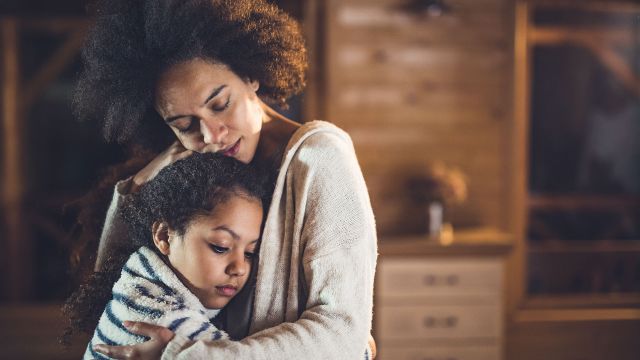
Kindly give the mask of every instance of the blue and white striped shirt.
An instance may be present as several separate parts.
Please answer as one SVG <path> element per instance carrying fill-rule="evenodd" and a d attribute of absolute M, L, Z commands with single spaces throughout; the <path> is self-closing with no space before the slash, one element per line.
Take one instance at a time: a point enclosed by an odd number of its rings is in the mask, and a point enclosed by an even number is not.
<path fill-rule="evenodd" d="M 219 313 L 219 309 L 206 309 L 192 292 L 188 290 L 169 267 L 154 251 L 147 247 L 142 247 L 132 254 L 123 268 L 119 279 L 114 285 L 112 298 L 107 305 L 101 317 L 91 340 L 84 355 L 84 359 L 107 359 L 109 358 L 92 350 L 93 344 L 128 345 L 147 341 L 145 337 L 131 333 L 121 323 L 126 320 L 148 322 L 166 327 L 178 334 L 193 340 L 210 340 L 227 339 L 228 335 L 214 326 L 211 321 Z"/>

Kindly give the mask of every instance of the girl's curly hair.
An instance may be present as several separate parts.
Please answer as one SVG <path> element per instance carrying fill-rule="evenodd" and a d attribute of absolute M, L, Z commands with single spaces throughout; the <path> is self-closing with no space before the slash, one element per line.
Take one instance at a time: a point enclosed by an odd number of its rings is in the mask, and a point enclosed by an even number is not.
<path fill-rule="evenodd" d="M 163 221 L 180 234 L 184 234 L 190 223 L 195 217 L 209 213 L 218 205 L 225 202 L 232 196 L 241 196 L 260 201 L 265 209 L 270 191 L 269 182 L 272 178 L 263 171 L 229 157 L 214 153 L 200 154 L 196 153 L 165 168 L 152 180 L 126 199 L 121 214 L 130 228 L 129 237 L 118 242 L 118 248 L 112 249 L 101 271 L 91 274 L 83 285 L 68 299 L 63 308 L 63 313 L 69 318 L 69 325 L 62 336 L 62 342 L 67 344 L 74 333 L 81 332 L 92 334 L 105 307 L 112 295 L 111 290 L 129 256 L 141 246 L 147 246 L 155 250 L 151 233 L 152 224 L 156 221 Z"/>
<path fill-rule="evenodd" d="M 74 98 L 74 108 L 78 119 L 103 121 L 103 135 L 109 141 L 126 142 L 135 137 L 137 142 L 144 141 L 157 144 L 157 137 L 161 137 L 163 144 L 170 133 L 153 108 L 155 85 L 160 74 L 169 66 L 194 58 L 202 58 L 227 65 L 239 77 L 259 81 L 258 95 L 266 101 L 283 105 L 288 98 L 302 91 L 305 84 L 305 73 L 307 66 L 306 51 L 299 25 L 280 9 L 264 0 L 103 0 L 96 7 L 96 22 L 89 34 L 82 52 L 84 67 L 78 81 Z"/>

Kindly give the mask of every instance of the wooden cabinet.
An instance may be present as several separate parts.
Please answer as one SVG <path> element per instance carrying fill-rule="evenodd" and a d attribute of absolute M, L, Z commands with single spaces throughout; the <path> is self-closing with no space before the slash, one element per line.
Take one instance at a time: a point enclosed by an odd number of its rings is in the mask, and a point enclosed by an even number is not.
<path fill-rule="evenodd" d="M 380 244 L 380 257 L 376 283 L 375 312 L 375 335 L 379 350 L 379 359 L 452 360 L 502 360 L 504 324 L 504 254 L 509 250 L 509 243 L 504 235 L 485 232 L 483 236 L 478 236 L 479 232 L 460 232 L 450 246 L 444 246 L 424 237 L 383 239 Z M 485 239 L 479 243 L 470 239 Z"/>

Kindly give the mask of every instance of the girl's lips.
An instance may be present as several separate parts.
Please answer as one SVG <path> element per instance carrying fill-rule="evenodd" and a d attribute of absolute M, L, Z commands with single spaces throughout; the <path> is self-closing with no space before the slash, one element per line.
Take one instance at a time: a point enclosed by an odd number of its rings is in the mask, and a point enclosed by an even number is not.
<path fill-rule="evenodd" d="M 222 154 L 226 156 L 232 157 L 236 155 L 238 153 L 240 145 L 240 138 L 235 144 L 228 149 L 223 152 Z"/>
<path fill-rule="evenodd" d="M 217 291 L 221 296 L 230 297 L 234 296 L 237 291 L 237 288 L 233 286 L 227 285 L 223 285 L 225 286 L 217 286 L 216 289 Z"/>

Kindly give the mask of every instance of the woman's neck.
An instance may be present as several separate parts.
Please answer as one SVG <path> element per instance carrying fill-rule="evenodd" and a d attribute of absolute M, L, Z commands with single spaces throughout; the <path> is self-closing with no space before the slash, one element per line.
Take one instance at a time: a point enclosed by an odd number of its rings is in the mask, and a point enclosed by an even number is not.
<path fill-rule="evenodd" d="M 267 161 L 274 161 L 279 163 L 280 158 L 290 139 L 293 134 L 301 125 L 285 117 L 277 112 L 263 102 L 262 106 L 264 111 L 263 123 L 255 159 L 260 162 Z"/>

